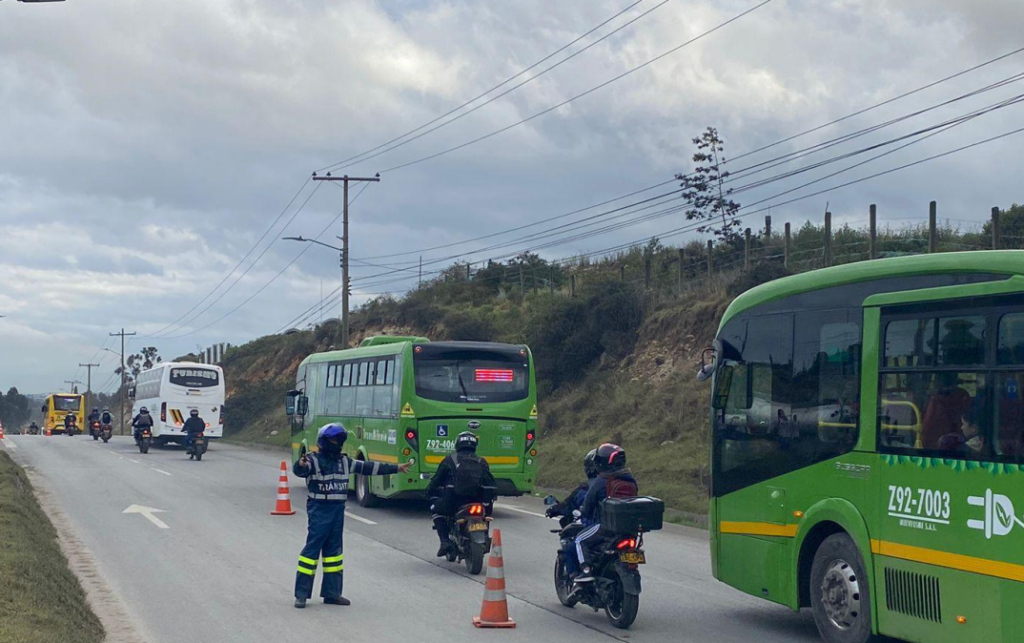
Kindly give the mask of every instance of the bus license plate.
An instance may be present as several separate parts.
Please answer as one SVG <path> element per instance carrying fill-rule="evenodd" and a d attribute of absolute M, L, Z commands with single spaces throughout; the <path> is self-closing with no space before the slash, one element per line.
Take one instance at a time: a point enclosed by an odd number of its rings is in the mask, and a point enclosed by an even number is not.
<path fill-rule="evenodd" d="M 645 564 L 646 562 L 644 552 L 622 552 L 620 555 L 620 562 L 627 564 Z"/>
<path fill-rule="evenodd" d="M 478 523 L 469 523 L 469 532 L 486 531 L 487 529 L 487 524 L 483 522 Z"/>

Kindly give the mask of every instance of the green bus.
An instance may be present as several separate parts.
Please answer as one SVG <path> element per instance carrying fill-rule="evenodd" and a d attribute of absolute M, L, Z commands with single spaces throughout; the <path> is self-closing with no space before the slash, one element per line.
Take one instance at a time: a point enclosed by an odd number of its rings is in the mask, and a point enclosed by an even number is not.
<path fill-rule="evenodd" d="M 712 464 L 710 514 L 713 574 L 738 590 L 793 608 L 810 607 L 824 641 L 862 643 L 881 635 L 917 642 L 1024 641 L 1024 548 L 1024 251 L 990 251 L 926 255 L 869 261 L 792 276 L 761 285 L 741 295 L 728 307 L 698 379 L 713 379 L 711 402 Z"/>
<path fill-rule="evenodd" d="M 360 506 L 373 507 L 382 498 L 423 497 L 428 481 L 446 455 L 453 451 L 456 435 L 470 430 L 480 438 L 478 453 L 488 461 L 500 495 L 515 496 L 533 492 L 537 468 L 536 429 L 537 419 L 536 386 L 532 355 L 527 346 L 484 342 L 431 342 L 423 337 L 381 336 L 365 339 L 358 348 L 313 354 L 304 359 L 298 367 L 295 389 L 287 394 L 286 411 L 291 419 L 291 441 L 293 462 L 307 450 L 316 450 L 318 429 L 329 423 L 340 422 L 350 431 L 345 451 L 355 459 L 389 463 L 410 462 L 410 472 L 393 476 L 356 476 L 356 495 Z"/>

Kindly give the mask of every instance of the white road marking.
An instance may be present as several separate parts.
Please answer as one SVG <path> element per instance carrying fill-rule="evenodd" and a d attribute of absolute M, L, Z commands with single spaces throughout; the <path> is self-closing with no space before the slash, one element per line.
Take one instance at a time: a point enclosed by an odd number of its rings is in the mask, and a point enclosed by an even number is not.
<path fill-rule="evenodd" d="M 12 450 L 17 449 L 17 445 L 15 444 L 11 441 L 5 438 L 1 441 L 6 447 Z"/>
<path fill-rule="evenodd" d="M 141 461 L 136 460 L 129 458 L 127 458 L 129 461 L 134 463 L 141 464 Z"/>
<path fill-rule="evenodd" d="M 360 516 L 351 513 L 346 510 L 346 516 L 368 525 L 377 525 L 378 523 Z"/>
<path fill-rule="evenodd" d="M 544 518 L 548 517 L 542 514 L 504 504 L 500 505 L 495 505 L 499 508 L 506 509 L 517 512 L 537 517 Z"/>
<path fill-rule="evenodd" d="M 154 515 L 154 513 L 163 512 L 165 511 L 163 510 L 136 505 L 131 505 L 123 511 L 124 514 L 137 513 L 142 515 L 159 528 L 164 529 L 169 529 L 168 525 Z"/>
<path fill-rule="evenodd" d="M 160 473 L 169 476 L 173 475 L 170 473 L 154 467 L 154 471 L 155 470 Z"/>

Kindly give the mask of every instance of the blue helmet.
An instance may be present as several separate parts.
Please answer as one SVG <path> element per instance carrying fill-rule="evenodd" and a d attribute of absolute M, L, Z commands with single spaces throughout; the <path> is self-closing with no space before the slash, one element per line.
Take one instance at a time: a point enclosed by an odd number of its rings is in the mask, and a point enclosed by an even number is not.
<path fill-rule="evenodd" d="M 348 435 L 346 428 L 339 423 L 332 423 L 323 427 L 319 430 L 317 443 L 320 450 L 332 453 L 339 453 Z"/>

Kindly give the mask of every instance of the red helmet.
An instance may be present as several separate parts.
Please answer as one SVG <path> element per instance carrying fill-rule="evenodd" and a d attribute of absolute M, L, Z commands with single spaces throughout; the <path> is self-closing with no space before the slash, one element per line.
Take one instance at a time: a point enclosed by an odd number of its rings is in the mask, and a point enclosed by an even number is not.
<path fill-rule="evenodd" d="M 609 471 L 623 468 L 626 464 L 626 451 L 616 444 L 606 443 L 598 447 L 595 460 L 598 471 Z"/>

